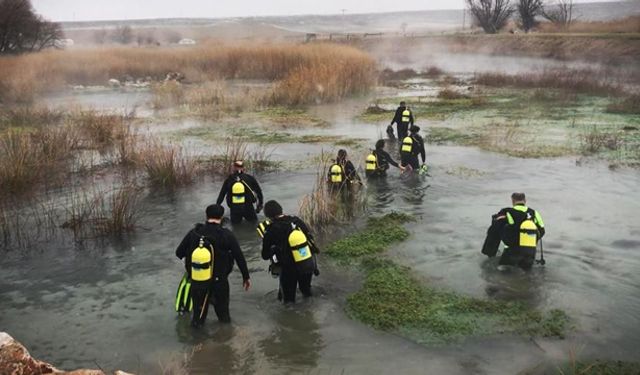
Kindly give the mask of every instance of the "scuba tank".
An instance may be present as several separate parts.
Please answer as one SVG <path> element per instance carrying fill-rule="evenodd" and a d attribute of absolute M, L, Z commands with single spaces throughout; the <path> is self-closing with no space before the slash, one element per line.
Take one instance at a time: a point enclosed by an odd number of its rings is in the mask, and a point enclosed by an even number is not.
<path fill-rule="evenodd" d="M 204 244 L 205 240 L 204 237 L 200 237 L 199 246 L 191 253 L 191 281 L 210 281 L 213 275 L 213 268 L 214 262 L 213 247 L 207 248 Z"/>
<path fill-rule="evenodd" d="M 288 243 L 295 265 L 299 272 L 314 272 L 315 268 L 315 264 L 308 239 L 304 232 L 292 222 L 291 225 L 291 231 L 288 237 Z"/>
<path fill-rule="evenodd" d="M 366 158 L 366 165 L 365 170 L 369 172 L 371 172 L 376 171 L 378 167 L 377 162 L 377 158 L 374 152 L 372 151 Z"/>
<path fill-rule="evenodd" d="M 412 153 L 413 149 L 413 141 L 412 137 L 408 136 L 404 138 L 402 143 L 401 152 Z"/>
<path fill-rule="evenodd" d="M 241 181 L 239 177 L 238 176 L 236 182 L 232 185 L 231 192 L 232 199 L 231 200 L 233 204 L 244 204 L 246 200 L 246 191 L 245 184 Z"/>
<path fill-rule="evenodd" d="M 519 246 L 522 248 L 537 248 L 538 231 L 537 227 L 529 214 L 526 219 L 522 222 L 519 228 Z"/>
<path fill-rule="evenodd" d="M 341 183 L 343 180 L 343 167 L 338 164 L 333 164 L 330 169 L 330 182 L 335 183 Z"/>

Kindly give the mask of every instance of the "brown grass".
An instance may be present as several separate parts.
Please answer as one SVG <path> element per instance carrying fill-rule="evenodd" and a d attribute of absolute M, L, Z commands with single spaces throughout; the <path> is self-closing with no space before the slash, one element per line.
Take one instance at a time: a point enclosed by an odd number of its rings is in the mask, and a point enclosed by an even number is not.
<path fill-rule="evenodd" d="M 231 167 L 233 162 L 237 160 L 243 160 L 247 170 L 254 172 L 264 172 L 276 168 L 277 164 L 271 161 L 271 157 L 273 149 L 264 144 L 259 144 L 252 149 L 249 143 L 245 140 L 239 137 L 227 139 L 219 149 L 217 153 L 210 159 L 208 169 L 212 174 L 217 175 L 225 176 L 231 173 Z"/>
<path fill-rule="evenodd" d="M 137 219 L 141 216 L 140 205 L 140 200 L 142 196 L 142 188 L 132 184 L 125 184 L 124 186 L 118 187 L 109 192 L 101 191 L 83 191 L 72 194 L 67 208 L 67 218 L 62 227 L 72 230 L 76 236 L 83 236 L 89 234 L 98 236 L 120 234 L 134 230 Z"/>
<path fill-rule="evenodd" d="M 39 188 L 42 183 L 51 184 L 56 182 L 62 172 L 67 170 L 72 155 L 70 151 L 77 146 L 78 139 L 72 127 L 55 127 L 51 129 L 43 128 L 33 131 L 21 131 L 11 130 L 0 135 L 0 185 L 3 195 L 20 195 L 29 193 Z"/>
<path fill-rule="evenodd" d="M 299 215 L 314 231 L 321 232 L 327 231 L 330 226 L 339 222 L 338 209 L 338 202 L 335 195 L 329 189 L 326 182 L 326 171 L 329 165 L 327 161 L 322 160 L 319 165 L 317 171 L 315 184 L 312 191 L 301 199 L 299 209 Z"/>
<path fill-rule="evenodd" d="M 238 46 L 202 45 L 192 48 L 118 48 L 91 50 L 52 51 L 15 57 L 0 58 L 0 102 L 27 102 L 45 91 L 63 88 L 67 85 L 106 85 L 110 78 L 120 79 L 127 76 L 135 78 L 148 77 L 160 80 L 169 72 L 180 72 L 186 75 L 186 82 L 216 81 L 222 79 L 258 79 L 281 82 L 280 86 L 270 95 L 270 100 L 283 103 L 308 103 L 317 100 L 333 100 L 368 90 L 375 82 L 375 61 L 365 53 L 349 46 L 322 43 L 307 45 L 248 45 Z"/>
<path fill-rule="evenodd" d="M 568 28 L 559 26 L 549 22 L 542 22 L 537 28 L 538 31 L 550 33 L 624 33 L 640 33 L 640 16 L 637 15 L 610 21 L 574 21 Z"/>
<path fill-rule="evenodd" d="M 150 184 L 155 187 L 172 188 L 191 184 L 195 180 L 197 169 L 197 161 L 195 157 L 187 153 L 182 146 L 170 144 L 165 144 L 155 139 L 149 139 L 140 154 L 142 163 Z"/>
<path fill-rule="evenodd" d="M 607 112 L 613 113 L 630 114 L 640 114 L 640 94 L 634 94 L 623 99 L 610 104 L 607 108 Z"/>
<path fill-rule="evenodd" d="M 465 95 L 458 92 L 450 88 L 445 88 L 438 93 L 437 97 L 440 99 L 449 100 L 463 99 L 467 99 L 470 97 L 467 95 Z"/>
<path fill-rule="evenodd" d="M 623 95 L 625 91 L 622 84 L 621 79 L 612 77 L 605 71 L 581 70 L 560 69 L 556 70 L 547 70 L 537 73 L 531 73 L 516 75 L 511 75 L 499 73 L 482 73 L 474 75 L 476 84 L 497 87 L 503 87 L 507 86 L 521 88 L 545 88 L 560 89 L 580 93 L 595 95 Z"/>

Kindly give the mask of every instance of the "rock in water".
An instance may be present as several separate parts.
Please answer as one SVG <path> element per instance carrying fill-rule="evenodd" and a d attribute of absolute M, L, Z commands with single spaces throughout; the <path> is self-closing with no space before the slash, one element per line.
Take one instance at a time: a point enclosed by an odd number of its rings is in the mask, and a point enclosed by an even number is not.
<path fill-rule="evenodd" d="M 23 345 L 18 342 L 8 334 L 4 332 L 0 332 L 0 375 L 30 375 L 53 374 L 76 375 L 106 375 L 103 371 L 82 369 L 68 372 L 60 370 L 45 362 L 34 359 Z M 114 375 L 133 375 L 120 371 L 116 371 Z"/>

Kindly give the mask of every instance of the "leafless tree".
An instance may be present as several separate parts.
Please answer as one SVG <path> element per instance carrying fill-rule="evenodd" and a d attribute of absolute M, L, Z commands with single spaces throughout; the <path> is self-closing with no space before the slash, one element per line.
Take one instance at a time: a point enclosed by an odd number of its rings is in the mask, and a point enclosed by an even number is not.
<path fill-rule="evenodd" d="M 47 21 L 35 13 L 31 4 L 30 0 L 0 0 L 0 54 L 13 54 L 36 51 L 51 47 L 56 47 L 59 40 L 63 38 L 62 30 L 59 24 Z"/>
<path fill-rule="evenodd" d="M 116 28 L 113 32 L 111 36 L 112 41 L 116 43 L 127 44 L 131 43 L 134 39 L 134 34 L 132 28 L 129 26 L 121 26 Z"/>
<path fill-rule="evenodd" d="M 518 0 L 517 8 L 518 14 L 518 18 L 520 25 L 526 33 L 537 25 L 536 17 L 542 13 L 543 8 L 543 4 L 542 0 Z"/>
<path fill-rule="evenodd" d="M 544 6 L 542 13 L 543 17 L 555 24 L 562 27 L 567 28 L 570 26 L 574 19 L 574 4 L 573 0 L 556 0 L 550 2 Z"/>
<path fill-rule="evenodd" d="M 164 31 L 163 35 L 163 39 L 168 43 L 173 44 L 177 43 L 182 39 L 182 35 L 177 31 L 172 29 L 169 29 Z"/>
<path fill-rule="evenodd" d="M 496 33 L 505 26 L 508 20 L 515 10 L 513 6 L 510 4 L 510 0 L 465 0 L 469 10 L 474 17 L 475 21 L 483 28 L 486 33 Z"/>

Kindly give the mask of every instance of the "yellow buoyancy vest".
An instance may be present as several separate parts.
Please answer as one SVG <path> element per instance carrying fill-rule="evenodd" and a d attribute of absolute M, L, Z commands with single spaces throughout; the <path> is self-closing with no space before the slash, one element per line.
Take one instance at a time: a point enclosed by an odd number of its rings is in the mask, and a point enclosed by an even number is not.
<path fill-rule="evenodd" d="M 308 241 L 306 236 L 301 229 L 295 227 L 289 235 L 288 240 L 289 246 L 292 252 L 295 264 L 301 262 L 311 258 L 312 255 Z"/>
<path fill-rule="evenodd" d="M 199 246 L 192 252 L 191 259 L 191 279 L 194 281 L 207 281 L 212 278 L 214 261 L 213 257 L 213 249 L 205 247 L 204 242 L 204 238 L 200 238 Z"/>
<path fill-rule="evenodd" d="M 411 153 L 413 149 L 413 139 L 409 136 L 408 136 L 403 139 L 401 151 Z"/>
<path fill-rule="evenodd" d="M 271 223 L 272 222 L 268 219 L 266 219 L 266 220 L 260 223 L 256 229 L 258 234 L 260 238 L 264 238 L 264 235 L 267 229 L 267 228 Z"/>
<path fill-rule="evenodd" d="M 372 152 L 366 158 L 366 171 L 375 171 L 377 168 L 377 159 L 376 155 Z"/>
<path fill-rule="evenodd" d="M 343 180 L 343 171 L 342 167 L 338 164 L 335 164 L 331 166 L 330 171 L 330 181 L 333 183 L 341 183 Z"/>
<path fill-rule="evenodd" d="M 406 123 L 410 122 L 410 118 L 411 114 L 410 110 L 406 109 L 402 112 L 402 117 L 401 121 L 404 123 Z"/>
<path fill-rule="evenodd" d="M 239 180 L 232 185 L 231 194 L 232 192 L 232 203 L 235 204 L 244 204 L 246 200 L 246 191 L 244 183 Z"/>

